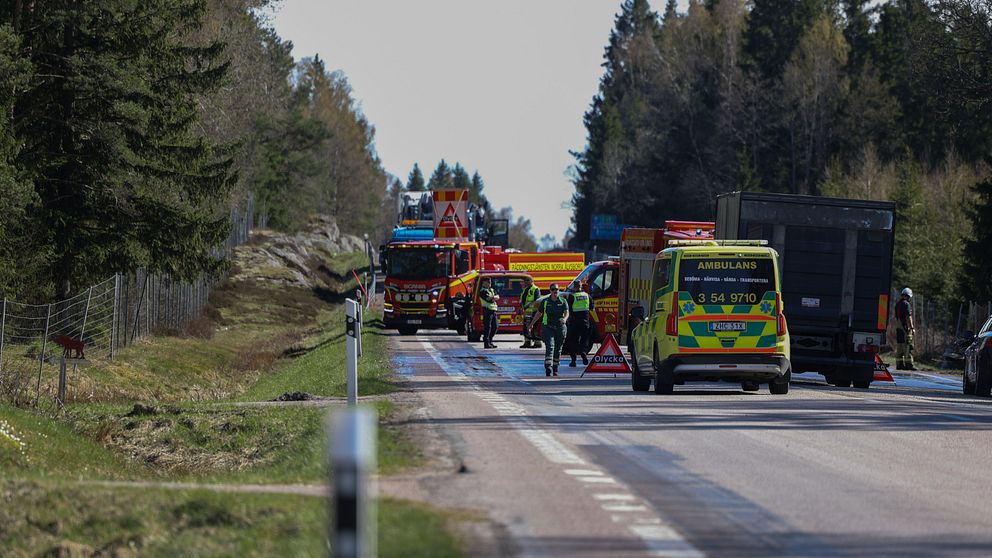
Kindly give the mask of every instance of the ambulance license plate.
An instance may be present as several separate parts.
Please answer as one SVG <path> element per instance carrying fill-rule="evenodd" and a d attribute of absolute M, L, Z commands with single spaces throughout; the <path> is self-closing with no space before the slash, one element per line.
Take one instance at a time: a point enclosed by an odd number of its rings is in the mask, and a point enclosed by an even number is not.
<path fill-rule="evenodd" d="M 407 320 L 407 323 L 411 325 L 418 325 L 422 324 L 422 320 L 418 319 L 411 319 Z"/>
<path fill-rule="evenodd" d="M 746 322 L 709 322 L 709 330 L 713 332 L 741 332 L 746 330 Z"/>

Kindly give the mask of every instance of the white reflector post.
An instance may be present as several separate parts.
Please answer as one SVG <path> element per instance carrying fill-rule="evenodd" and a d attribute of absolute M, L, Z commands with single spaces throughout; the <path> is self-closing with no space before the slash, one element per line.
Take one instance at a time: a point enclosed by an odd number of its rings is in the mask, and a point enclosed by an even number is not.
<path fill-rule="evenodd" d="M 331 418 L 329 428 L 331 435 L 330 446 L 331 482 L 332 490 L 330 539 L 332 555 L 336 558 L 373 558 L 377 555 L 375 509 L 370 499 L 369 479 L 376 469 L 376 414 L 373 410 L 350 407 L 335 413 Z"/>
<path fill-rule="evenodd" d="M 346 367 L 347 397 L 348 405 L 354 407 L 357 403 L 358 381 L 357 379 L 358 361 L 358 342 L 359 328 L 358 317 L 360 312 L 358 303 L 351 299 L 346 299 L 345 305 L 346 315 L 346 336 L 345 340 L 346 348 Z"/>

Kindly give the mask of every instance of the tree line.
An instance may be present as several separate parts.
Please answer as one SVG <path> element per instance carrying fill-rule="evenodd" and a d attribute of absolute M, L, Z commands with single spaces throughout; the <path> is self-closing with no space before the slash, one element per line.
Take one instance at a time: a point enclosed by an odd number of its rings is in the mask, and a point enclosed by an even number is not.
<path fill-rule="evenodd" d="M 314 211 L 334 215 L 343 231 L 358 233 L 377 230 L 388 181 L 374 147 L 374 129 L 361 112 L 343 73 L 330 71 L 318 56 L 294 62 L 291 43 L 280 38 L 266 18 L 271 0 L 46 0 L 40 3 L 17 0 L 0 5 L 0 291 L 7 298 L 40 300 L 73 292 L 112 274 L 143 268 L 188 279 L 224 266 L 216 251 L 229 233 L 231 208 L 254 198 L 257 225 L 281 229 L 299 228 Z"/>
<path fill-rule="evenodd" d="M 659 15 L 643 0 L 624 1 L 604 53 L 604 71 L 597 93 L 584 117 L 588 145 L 575 155 L 573 210 L 574 239 L 580 245 L 588 242 L 593 213 L 615 214 L 622 223 L 658 227 L 665 219 L 712 220 L 716 194 L 738 190 L 895 200 L 898 207 L 895 284 L 916 287 L 944 300 L 992 299 L 992 251 L 988 250 L 992 224 L 992 0 L 691 0 L 685 14 L 670 0 Z"/>

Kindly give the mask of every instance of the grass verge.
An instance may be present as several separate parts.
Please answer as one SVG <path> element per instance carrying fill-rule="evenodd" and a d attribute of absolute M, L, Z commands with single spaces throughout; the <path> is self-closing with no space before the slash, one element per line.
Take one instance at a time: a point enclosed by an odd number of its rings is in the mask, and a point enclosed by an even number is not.
<path fill-rule="evenodd" d="M 0 547 L 8 557 L 33 557 L 38 555 L 83 556 L 91 555 L 168 557 L 177 556 L 326 556 L 327 503 L 324 499 L 308 496 L 213 492 L 201 490 L 181 491 L 150 488 L 113 488 L 19 481 L 0 481 Z M 378 545 L 380 555 L 386 557 L 453 557 L 462 555 L 459 542 L 445 529 L 448 515 L 423 505 L 399 500 L 385 499 L 378 503 Z"/>

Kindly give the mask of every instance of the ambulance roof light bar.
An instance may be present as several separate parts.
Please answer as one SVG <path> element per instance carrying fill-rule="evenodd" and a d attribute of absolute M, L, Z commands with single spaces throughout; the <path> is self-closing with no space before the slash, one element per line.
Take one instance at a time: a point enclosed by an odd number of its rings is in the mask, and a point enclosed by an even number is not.
<path fill-rule="evenodd" d="M 691 246 L 768 246 L 768 240 L 671 240 L 667 243 L 669 247 Z"/>

